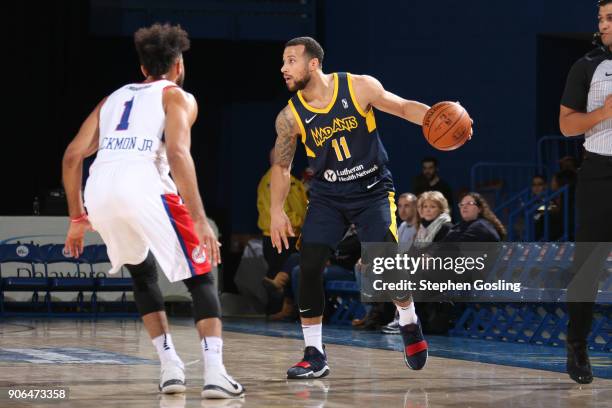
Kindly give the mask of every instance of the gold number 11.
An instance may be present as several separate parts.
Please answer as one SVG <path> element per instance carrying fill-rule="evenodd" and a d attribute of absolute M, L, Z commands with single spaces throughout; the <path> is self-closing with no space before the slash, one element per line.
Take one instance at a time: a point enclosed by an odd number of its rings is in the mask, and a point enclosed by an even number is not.
<path fill-rule="evenodd" d="M 351 157 L 351 156 L 346 140 L 344 136 L 343 135 L 340 139 L 340 143 L 338 144 L 338 140 L 336 139 L 332 140 L 332 146 L 334 149 L 337 156 L 338 161 L 342 161 Z M 339 144 L 343 147 L 341 152 L 340 148 Z M 344 157 L 343 159 L 342 151 L 344 152 Z"/>

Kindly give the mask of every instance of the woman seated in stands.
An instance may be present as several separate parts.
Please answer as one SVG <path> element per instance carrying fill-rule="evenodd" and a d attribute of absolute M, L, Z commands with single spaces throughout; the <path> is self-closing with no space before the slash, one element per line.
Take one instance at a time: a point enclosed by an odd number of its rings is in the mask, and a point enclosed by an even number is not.
<path fill-rule="evenodd" d="M 438 242 L 444 239 L 452 226 L 448 203 L 445 197 L 439 191 L 426 191 L 419 195 L 417 202 L 417 208 L 420 219 L 420 224 L 414 240 L 414 246 L 419 247 L 423 247 L 433 242 Z"/>
<path fill-rule="evenodd" d="M 506 238 L 506 229 L 495 215 L 484 198 L 479 194 L 475 192 L 469 192 L 462 197 L 459 203 L 460 212 L 462 220 L 452 227 L 444 239 L 445 242 L 498 242 Z"/>

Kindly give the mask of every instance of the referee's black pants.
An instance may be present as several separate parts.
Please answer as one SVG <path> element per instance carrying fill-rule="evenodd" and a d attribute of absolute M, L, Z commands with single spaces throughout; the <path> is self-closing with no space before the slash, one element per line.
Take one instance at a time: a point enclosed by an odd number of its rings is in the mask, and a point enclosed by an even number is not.
<path fill-rule="evenodd" d="M 572 343 L 581 343 L 585 345 L 592 325 L 594 304 L 599 282 L 604 272 L 604 263 L 609 252 L 612 239 L 612 157 L 587 152 L 586 157 L 578 172 L 576 191 L 577 219 L 576 250 L 574 260 L 574 277 L 568 288 L 568 307 L 569 317 L 567 342 Z"/>

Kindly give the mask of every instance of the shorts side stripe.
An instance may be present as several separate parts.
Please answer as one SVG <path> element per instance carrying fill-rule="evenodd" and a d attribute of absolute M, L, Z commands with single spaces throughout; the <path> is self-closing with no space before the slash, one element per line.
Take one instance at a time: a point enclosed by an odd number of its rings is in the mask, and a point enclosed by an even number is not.
<path fill-rule="evenodd" d="M 186 245 L 179 230 L 173 217 L 167 201 L 167 197 L 164 195 L 161 196 L 162 202 L 177 236 L 179 242 L 183 251 L 184 256 L 186 261 L 188 265 L 192 276 L 196 276 L 192 263 L 187 251 Z"/>

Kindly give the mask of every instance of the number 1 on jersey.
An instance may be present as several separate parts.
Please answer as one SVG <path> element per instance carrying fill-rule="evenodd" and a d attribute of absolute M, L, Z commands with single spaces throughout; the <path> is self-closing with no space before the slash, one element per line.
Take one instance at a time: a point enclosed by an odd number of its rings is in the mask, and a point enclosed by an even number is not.
<path fill-rule="evenodd" d="M 124 110 L 119 123 L 116 128 L 117 131 L 127 130 L 129 125 L 128 121 L 131 111 L 134 99 L 133 97 L 131 100 L 125 102 L 124 105 Z"/>
<path fill-rule="evenodd" d="M 337 139 L 332 140 L 332 146 L 334 149 L 337 156 L 338 161 L 342 161 L 351 157 L 350 151 L 349 150 L 348 145 L 344 136 L 343 135 L 340 139 L 340 143 L 339 144 Z M 343 158 L 342 152 L 343 150 L 344 156 Z M 340 146 L 342 147 L 342 151 L 341 152 Z"/>

